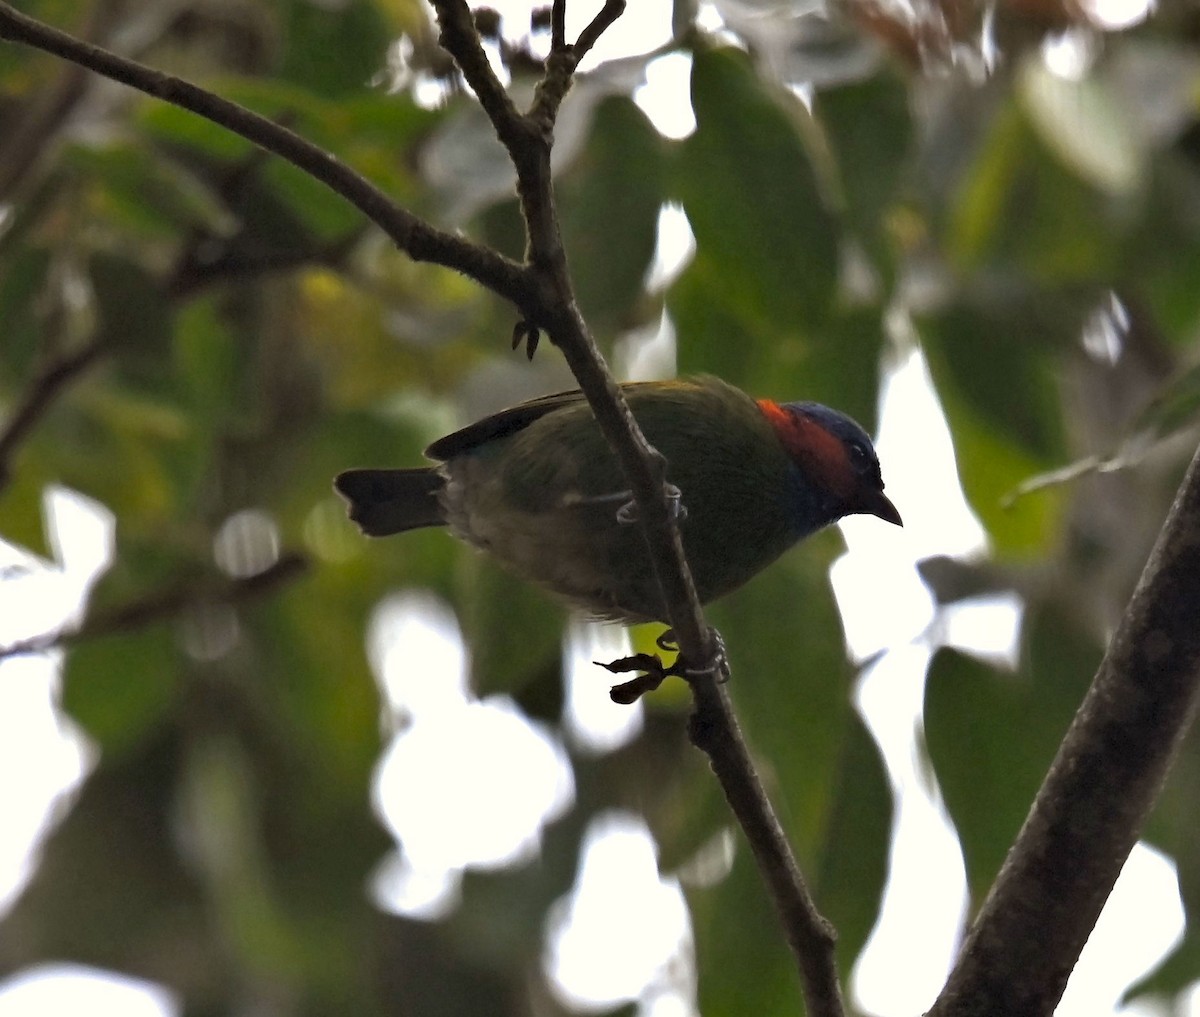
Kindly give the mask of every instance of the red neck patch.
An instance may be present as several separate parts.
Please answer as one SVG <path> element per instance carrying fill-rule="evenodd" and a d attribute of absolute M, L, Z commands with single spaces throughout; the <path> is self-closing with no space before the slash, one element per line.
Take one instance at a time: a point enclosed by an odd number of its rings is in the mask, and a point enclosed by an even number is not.
<path fill-rule="evenodd" d="M 816 483 L 842 498 L 849 496 L 857 485 L 857 479 L 851 466 L 845 446 L 841 440 L 805 414 L 786 408 L 771 400 L 759 399 L 757 404 L 786 451 L 799 468 Z"/>

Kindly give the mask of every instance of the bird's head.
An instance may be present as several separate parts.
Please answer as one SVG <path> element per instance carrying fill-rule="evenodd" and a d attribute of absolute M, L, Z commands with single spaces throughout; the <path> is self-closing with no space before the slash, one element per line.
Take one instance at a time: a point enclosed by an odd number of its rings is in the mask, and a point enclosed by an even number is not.
<path fill-rule="evenodd" d="M 903 525 L 899 512 L 883 491 L 884 487 L 878 460 L 870 438 L 856 422 L 839 412 L 823 405 L 811 402 L 775 403 L 769 400 L 759 400 L 758 405 L 808 486 L 820 494 L 822 505 L 831 518 L 819 520 L 818 526 L 850 514 L 870 514 L 896 525 Z"/>

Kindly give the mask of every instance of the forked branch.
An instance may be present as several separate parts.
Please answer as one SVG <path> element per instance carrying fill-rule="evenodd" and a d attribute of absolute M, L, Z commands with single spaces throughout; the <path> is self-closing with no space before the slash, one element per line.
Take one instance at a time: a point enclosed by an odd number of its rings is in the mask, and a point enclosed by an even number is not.
<path fill-rule="evenodd" d="M 0 38 L 36 47 L 209 119 L 301 168 L 355 205 L 412 258 L 456 269 L 513 303 L 524 318 L 523 334 L 530 337 L 543 330 L 564 355 L 629 480 L 646 541 L 683 658 L 695 665 L 693 741 L 706 752 L 746 835 L 785 926 L 786 938 L 796 955 L 809 1012 L 814 1017 L 841 1017 L 843 1011 L 830 927 L 816 911 L 786 839 L 754 769 L 724 688 L 717 682 L 725 666 L 719 643 L 705 621 L 683 552 L 672 503 L 664 486 L 666 463 L 644 438 L 578 310 L 559 230 L 550 167 L 554 123 L 579 61 L 624 10 L 624 0 L 608 0 L 572 46 L 565 40 L 565 0 L 555 0 L 551 13 L 552 49 L 529 113 L 519 113 L 489 64 L 465 0 L 433 0 L 444 47 L 451 53 L 514 162 L 527 233 L 526 263 L 516 264 L 490 249 L 437 229 L 404 209 L 350 167 L 287 128 L 187 82 L 120 57 L 41 24 L 0 1 Z"/>

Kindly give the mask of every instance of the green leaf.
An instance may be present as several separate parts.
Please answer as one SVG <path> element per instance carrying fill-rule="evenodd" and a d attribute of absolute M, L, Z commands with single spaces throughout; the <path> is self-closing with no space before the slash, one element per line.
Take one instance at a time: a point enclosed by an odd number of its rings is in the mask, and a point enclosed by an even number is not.
<path fill-rule="evenodd" d="M 1056 608 L 1030 606 L 1027 610 L 1019 671 L 1013 675 L 953 649 L 941 648 L 934 656 L 927 676 L 924 713 L 926 742 L 944 800 L 959 834 L 966 862 L 969 889 L 976 907 L 982 901 L 1030 807 L 1035 794 L 1098 665 L 1101 649 Z"/>
<path fill-rule="evenodd" d="M 1150 318 L 1171 342 L 1189 349 L 1195 341 L 1200 320 L 1200 238 L 1192 224 L 1192 212 L 1200 198 L 1200 183 L 1194 168 L 1176 150 L 1158 154 L 1152 164 L 1143 213 L 1130 226 L 1128 241 L 1120 246 L 1117 279 L 1125 280 L 1118 294 L 1146 302 Z"/>
<path fill-rule="evenodd" d="M 715 268 L 709 280 L 715 293 L 749 319 L 758 317 L 770 322 L 775 331 L 791 330 L 803 336 L 825 319 L 835 292 L 838 269 L 838 243 L 835 223 L 822 197 L 802 135 L 801 123 L 808 116 L 797 100 L 786 94 L 776 94 L 756 75 L 743 53 L 727 49 L 700 52 L 693 61 L 692 98 L 698 129 L 680 148 L 674 175 L 674 189 L 683 202 L 701 250 Z M 729 336 L 728 341 L 740 345 L 740 336 Z"/>
<path fill-rule="evenodd" d="M 560 606 L 534 586 L 515 577 L 484 556 L 470 554 L 462 564 L 462 589 L 465 602 L 461 617 L 466 640 L 471 649 L 471 687 L 480 698 L 495 692 L 516 693 L 550 673 L 561 691 L 561 651 L 566 615 Z M 559 712 L 551 707 L 546 713 L 555 719 Z"/>
<path fill-rule="evenodd" d="M 757 1017 L 791 1017 L 800 1012 L 801 991 L 795 960 L 781 934 L 778 916 L 740 832 L 735 832 L 738 841 L 731 874 L 715 887 L 689 890 L 688 895 L 694 926 L 700 1013 L 711 1015 L 734 1015 L 753 1014 Z"/>
<path fill-rule="evenodd" d="M 823 402 L 850 414 L 870 432 L 875 428 L 884 336 L 878 307 L 838 308 L 811 334 L 802 336 L 791 329 L 781 333 L 760 318 L 742 315 L 743 309 L 725 300 L 718 283 L 719 267 L 702 249 L 668 293 L 668 309 L 679 333 L 677 360 L 680 373 L 712 372 L 758 397 L 770 397 L 779 401 L 812 400 Z"/>
<path fill-rule="evenodd" d="M 380 6 L 367 0 L 353 0 L 330 7 L 299 0 L 287 0 L 284 6 L 286 46 L 280 76 L 321 95 L 334 96 L 364 91 L 373 76 L 384 69 L 387 45 L 392 37 L 391 27 L 384 17 Z"/>
<path fill-rule="evenodd" d="M 986 527 L 999 555 L 1019 557 L 1045 549 L 1058 533 L 1067 493 L 1060 489 L 1048 489 L 1009 505 L 1005 497 L 1030 477 L 1060 464 L 1066 456 L 1060 391 L 1051 346 L 1064 341 L 1066 332 L 1049 327 L 1033 311 L 988 302 L 956 304 L 921 323 L 923 347 L 953 438 L 959 475 L 969 502 Z"/>
<path fill-rule="evenodd" d="M 173 625 L 158 623 L 135 634 L 124 634 L 88 639 L 69 651 L 64 674 L 63 707 L 99 745 L 103 753 L 117 755 L 132 751 L 150 737 L 151 732 L 167 718 L 180 692 L 182 661 Z"/>
<path fill-rule="evenodd" d="M 888 872 L 888 859 L 893 813 L 893 800 L 891 786 L 879 748 L 856 713 L 849 718 L 825 848 L 818 868 L 813 873 L 813 889 L 822 902 L 823 913 L 837 929 L 839 969 L 848 975 L 877 922 Z"/>
<path fill-rule="evenodd" d="M 877 916 L 886 874 L 892 807 L 890 788 L 881 759 L 852 704 L 853 670 L 846 658 L 843 633 L 826 572 L 840 542 L 834 533 L 811 539 L 739 591 L 711 608 L 710 616 L 727 641 L 733 672 L 731 691 L 759 771 L 822 910 L 838 923 L 841 970 L 849 971 Z M 745 855 L 739 833 L 739 856 L 730 879 L 712 892 L 718 902 L 696 918 L 703 1012 L 792 1013 L 797 989 L 794 961 L 782 944 L 767 892 Z M 734 925 L 721 918 L 732 907 L 762 915 L 764 930 L 751 917 Z M 780 605 L 786 605 L 790 646 L 782 649 L 779 641 Z M 750 965 L 759 982 L 748 985 L 743 965 Z M 727 1009 L 734 997 L 742 999 L 740 1008 Z"/>
<path fill-rule="evenodd" d="M 138 388 L 157 390 L 169 376 L 173 327 L 172 316 L 162 286 L 140 265 L 126 258 L 105 253 L 95 253 L 90 260 L 89 269 L 97 312 L 96 339 L 113 350 L 124 378 Z"/>
<path fill-rule="evenodd" d="M 556 201 L 561 210 L 564 241 L 575 282 L 579 305 L 593 332 L 610 337 L 629 325 L 657 244 L 657 216 L 665 198 L 665 152 L 662 140 L 642 112 L 629 99 L 613 97 L 602 102 L 596 110 L 586 147 L 560 184 Z"/>
<path fill-rule="evenodd" d="M 45 472 L 28 457 L 23 456 L 10 466 L 11 474 L 0 491 L 0 538 L 43 558 L 50 559 L 52 555 L 47 539 L 44 509 L 46 490 L 49 480 Z"/>
<path fill-rule="evenodd" d="M 775 380 L 764 391 L 781 401 L 800 399 L 822 402 L 850 415 L 871 434 L 877 426 L 884 340 L 882 309 L 876 305 L 839 309 L 807 344 L 806 354 L 790 362 L 780 356 Z"/>
<path fill-rule="evenodd" d="M 896 200 L 907 171 L 913 138 L 913 123 L 908 94 L 901 79 L 883 73 L 868 80 L 820 91 L 816 97 L 815 110 L 833 149 L 847 216 L 866 237 L 878 236 L 888 207 Z"/>
<path fill-rule="evenodd" d="M 923 346 L 940 393 L 951 386 L 984 424 L 1039 460 L 1053 463 L 1065 454 L 1059 383 L 1051 351 L 1055 345 L 1064 345 L 1076 337 L 1049 333 L 1035 313 L 998 298 L 954 304 L 922 323 Z"/>
<path fill-rule="evenodd" d="M 218 235 L 230 232 L 234 224 L 224 205 L 200 178 L 143 144 L 112 143 L 102 146 L 75 145 L 66 155 L 67 164 L 75 175 L 97 189 L 96 201 L 103 206 L 97 210 L 111 221 L 115 227 L 130 229 L 156 239 L 175 240 L 184 229 L 201 228 Z"/>
<path fill-rule="evenodd" d="M 273 670 L 262 676 L 263 689 L 302 759 L 325 772 L 320 783 L 348 792 L 364 789 L 379 752 L 379 695 L 364 662 L 363 620 L 380 591 L 352 584 L 352 570 L 322 570 L 253 606 L 246 624 L 247 645 L 254 654 L 272 650 Z M 326 802 L 310 802 L 312 810 L 335 807 L 334 797 Z M 346 609 L 330 613 L 327 604 L 341 603 Z"/>
<path fill-rule="evenodd" d="M 40 247 L 31 246 L 14 252 L 13 256 L 0 262 L 0 320 L 3 324 L 3 339 L 0 343 L 0 391 L 19 391 L 29 379 L 42 338 L 43 315 L 38 313 L 38 300 L 45 292 L 52 260 L 51 251 Z"/>
<path fill-rule="evenodd" d="M 1044 285 L 1090 282 L 1110 276 L 1124 230 L 1116 206 L 1050 154 L 1014 102 L 1001 107 L 992 119 L 990 130 L 953 199 L 945 244 L 947 252 L 960 269 L 974 270 L 990 265 L 1019 268 Z"/>
<path fill-rule="evenodd" d="M 1147 160 L 1142 139 L 1109 85 L 1094 75 L 1072 79 L 1051 70 L 1042 58 L 1023 60 L 1019 70 L 1018 93 L 1044 143 L 1072 171 L 1098 188 L 1116 195 L 1128 195 L 1138 186 Z"/>
<path fill-rule="evenodd" d="M 262 171 L 262 185 L 273 201 L 281 203 L 293 217 L 317 238 L 333 240 L 363 224 L 363 216 L 355 207 L 304 171 L 282 160 L 273 160 Z"/>
<path fill-rule="evenodd" d="M 222 313 L 218 299 L 204 298 L 188 302 L 178 313 L 174 341 L 175 370 L 186 391 L 197 425 L 216 434 L 237 418 L 239 409 L 249 415 L 253 373 L 253 350 L 247 342 L 239 339 Z"/>

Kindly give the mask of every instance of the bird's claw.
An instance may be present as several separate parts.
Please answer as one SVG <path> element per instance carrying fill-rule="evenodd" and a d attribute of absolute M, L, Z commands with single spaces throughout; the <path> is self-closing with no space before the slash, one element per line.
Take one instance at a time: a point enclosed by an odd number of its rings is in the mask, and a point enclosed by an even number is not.
<path fill-rule="evenodd" d="M 669 504 L 669 512 L 673 521 L 680 524 L 687 519 L 688 512 L 682 500 L 682 491 L 676 486 L 667 482 L 664 486 L 664 492 Z M 632 497 L 632 492 L 622 492 L 630 499 L 620 506 L 616 514 L 617 521 L 623 525 L 632 525 L 637 523 L 640 519 L 636 502 Z"/>
<path fill-rule="evenodd" d="M 728 681 L 729 673 L 724 641 L 716 629 L 709 629 L 714 646 L 714 654 L 708 663 L 700 667 L 691 667 L 681 655 L 670 665 L 664 665 L 657 653 L 638 653 L 610 662 L 594 661 L 614 675 L 636 671 L 643 672 L 626 682 L 610 687 L 611 701 L 624 705 L 632 704 L 644 694 L 657 690 L 666 678 L 673 676 L 689 681 L 699 678 L 713 678 L 720 683 Z M 673 630 L 668 628 L 655 639 L 660 650 L 671 651 L 677 649 Z"/>
<path fill-rule="evenodd" d="M 676 673 L 674 664 L 669 667 L 665 666 L 657 654 L 638 653 L 610 662 L 595 661 L 596 664 L 615 674 L 637 671 L 644 672 L 629 680 L 610 688 L 610 699 L 614 702 L 623 705 L 630 705 L 645 694 L 656 690 L 666 678 Z"/>
<path fill-rule="evenodd" d="M 525 342 L 527 359 L 532 362 L 540 341 L 541 332 L 538 326 L 528 319 L 523 318 L 514 325 L 512 336 L 512 347 L 514 351 L 519 348 L 521 344 Z"/>

